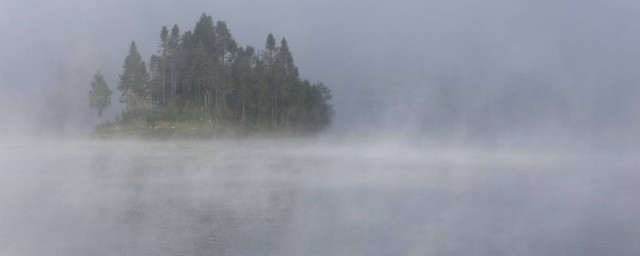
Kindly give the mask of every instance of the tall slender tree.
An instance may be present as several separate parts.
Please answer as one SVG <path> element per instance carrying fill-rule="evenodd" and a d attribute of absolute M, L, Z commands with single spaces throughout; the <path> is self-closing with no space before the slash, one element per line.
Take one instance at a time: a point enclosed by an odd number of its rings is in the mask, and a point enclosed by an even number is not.
<path fill-rule="evenodd" d="M 149 66 L 150 78 L 147 82 L 147 88 L 152 100 L 152 104 L 157 106 L 166 104 L 167 98 L 165 87 L 165 75 L 166 69 L 165 58 L 162 56 L 153 55 L 150 57 Z"/>
<path fill-rule="evenodd" d="M 274 72 L 275 80 L 278 85 L 275 92 L 280 101 L 274 104 L 278 104 L 279 113 L 278 120 L 286 124 L 289 124 L 289 118 L 292 114 L 290 111 L 293 103 L 293 99 L 298 96 L 293 94 L 300 90 L 295 90 L 296 84 L 299 80 L 298 68 L 295 66 L 293 58 L 288 46 L 288 41 L 284 38 L 281 39 L 280 45 L 276 54 L 276 59 L 274 63 Z"/>
<path fill-rule="evenodd" d="M 203 13 L 200 18 L 195 27 L 193 33 L 193 43 L 196 44 L 199 40 L 203 46 L 205 51 L 210 58 L 214 58 L 216 53 L 216 48 L 215 50 L 216 42 L 216 37 L 214 25 L 212 17 L 207 15 Z"/>
<path fill-rule="evenodd" d="M 178 49 L 177 63 L 177 69 L 178 83 L 176 93 L 179 93 L 185 95 L 189 92 L 191 88 L 187 86 L 187 82 L 188 78 L 187 76 L 188 70 L 189 65 L 191 61 L 192 53 L 194 46 L 193 34 L 191 31 L 187 31 L 182 35 L 182 39 Z"/>
<path fill-rule="evenodd" d="M 238 46 L 226 24 L 224 21 L 217 21 L 215 28 L 215 36 L 216 40 L 215 44 L 216 56 L 223 65 L 231 62 L 234 55 L 237 50 Z"/>
<path fill-rule="evenodd" d="M 163 52 L 161 53 L 164 55 L 166 55 L 166 51 L 168 47 L 169 36 L 169 32 L 166 26 L 163 26 L 160 35 L 161 42 L 160 46 Z"/>
<path fill-rule="evenodd" d="M 272 58 L 275 56 L 276 50 L 276 44 L 275 39 L 272 33 L 269 33 L 267 37 L 267 40 L 265 45 L 266 51 L 267 56 Z"/>
<path fill-rule="evenodd" d="M 222 108 L 220 110 L 223 114 L 227 115 L 227 95 L 231 89 L 232 82 L 230 78 L 230 65 L 232 62 L 237 50 L 237 44 L 233 38 L 233 37 L 225 22 L 221 21 L 217 21 L 215 28 L 215 43 L 214 66 L 216 77 L 216 84 L 220 91 L 221 104 Z"/>
<path fill-rule="evenodd" d="M 207 105 L 210 99 L 206 92 L 208 91 L 208 87 L 211 82 L 212 78 L 212 72 L 211 63 L 205 52 L 204 47 L 200 40 L 196 45 L 196 46 L 192 53 L 191 62 L 189 67 L 188 80 L 187 80 L 190 88 L 193 88 L 194 99 L 196 107 L 205 106 Z"/>
<path fill-rule="evenodd" d="M 123 72 L 120 76 L 120 81 L 117 88 L 122 92 L 120 100 L 126 104 L 127 108 L 127 112 L 130 112 L 132 109 L 142 107 L 146 104 L 145 99 L 147 96 L 145 84 L 149 78 L 146 67 L 146 65 L 138 51 L 135 41 L 132 41 L 130 45 L 129 54 L 125 59 L 123 67 Z"/>
<path fill-rule="evenodd" d="M 89 100 L 90 108 L 97 111 L 97 115 L 99 119 L 101 118 L 104 110 L 110 105 L 112 92 L 109 88 L 102 74 L 98 71 L 94 76 L 93 80 L 91 82 L 91 88 L 89 94 Z"/>
<path fill-rule="evenodd" d="M 169 98 L 176 94 L 177 84 L 179 80 L 178 75 L 178 69 L 180 57 L 179 46 L 181 38 L 180 37 L 179 27 L 175 23 L 171 31 L 171 34 L 167 42 L 165 50 L 165 65 L 166 63 L 165 70 L 166 68 L 165 77 L 165 89 L 166 93 Z"/>
<path fill-rule="evenodd" d="M 265 45 L 266 49 L 263 56 L 266 69 L 266 76 L 265 76 L 270 98 L 270 126 L 277 127 L 278 103 L 278 98 L 279 82 L 277 79 L 277 68 L 275 64 L 277 52 L 278 51 L 275 40 L 273 34 L 269 33 Z"/>
<path fill-rule="evenodd" d="M 271 113 L 271 103 L 272 103 L 269 91 L 268 67 L 263 58 L 256 58 L 256 63 L 254 68 L 255 78 L 255 87 L 254 98 L 256 106 L 256 122 L 257 126 L 271 126 L 271 116 L 267 116 Z"/>
<path fill-rule="evenodd" d="M 238 48 L 232 67 L 232 76 L 234 80 L 234 87 L 232 95 L 237 96 L 235 100 L 237 101 L 235 109 L 235 114 L 240 117 L 241 122 L 246 122 L 247 117 L 246 112 L 247 106 L 247 102 L 251 96 L 249 92 L 253 89 L 252 82 L 254 84 L 253 65 L 255 51 L 253 47 L 249 46 L 245 49 L 242 47 Z"/>

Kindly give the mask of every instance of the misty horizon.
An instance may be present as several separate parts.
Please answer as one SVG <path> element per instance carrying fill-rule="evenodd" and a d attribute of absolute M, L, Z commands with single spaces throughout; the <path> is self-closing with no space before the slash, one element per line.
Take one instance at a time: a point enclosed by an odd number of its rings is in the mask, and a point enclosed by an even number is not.
<path fill-rule="evenodd" d="M 6 121 L 2 128 L 4 134 L 54 134 L 74 137 L 87 132 L 95 123 L 95 118 L 87 107 L 86 97 L 92 74 L 100 70 L 114 91 L 130 40 L 138 41 L 144 61 L 158 50 L 160 27 L 176 24 L 184 31 L 190 30 L 200 14 L 208 13 L 216 20 L 225 20 L 239 45 L 251 45 L 262 48 L 266 34 L 272 33 L 278 38 L 286 37 L 303 77 L 322 82 L 334 92 L 335 121 L 330 133 L 347 134 L 412 134 L 434 139 L 451 138 L 473 141 L 539 137 L 551 141 L 560 139 L 582 143 L 586 140 L 601 144 L 633 146 L 638 138 L 637 128 L 640 118 L 635 110 L 639 77 L 633 68 L 640 53 L 637 48 L 640 39 L 632 33 L 637 4 L 627 1 L 566 3 L 517 1 L 476 3 L 432 1 L 418 4 L 410 1 L 393 3 L 373 2 L 363 7 L 361 2 L 340 3 L 316 2 L 303 3 L 278 1 L 283 10 L 263 2 L 209 3 L 199 2 L 183 5 L 171 2 L 149 3 L 141 2 L 123 12 L 117 12 L 123 6 L 120 2 L 104 3 L 69 2 L 64 5 L 44 3 L 34 6 L 26 2 L 4 1 L 2 5 L 2 42 L 6 49 L 1 56 L 0 77 L 2 81 L 2 113 Z M 116 101 L 106 112 L 111 119 L 123 109 Z"/>
<path fill-rule="evenodd" d="M 639 255 L 640 211 L 637 151 L 640 147 L 640 35 L 640 2 L 631 0 L 598 1 L 506 0 L 296 1 L 292 0 L 184 1 L 81 1 L 0 0 L 0 203 L 0 255 Z M 177 25 L 181 32 L 192 30 L 203 13 L 224 22 L 238 45 L 263 49 L 268 35 L 286 39 L 290 55 L 299 69 L 299 77 L 318 84 L 289 79 L 290 88 L 303 88 L 297 103 L 308 117 L 316 106 L 325 106 L 321 123 L 275 114 L 278 104 L 276 86 L 266 85 L 273 98 L 270 119 L 255 118 L 255 126 L 267 132 L 245 133 L 245 103 L 228 112 L 222 88 L 222 115 L 207 93 L 202 104 L 196 94 L 194 109 L 211 111 L 193 119 L 174 117 L 161 128 L 157 119 L 128 126 L 122 120 L 131 105 L 120 102 L 118 86 L 127 55 L 151 64 L 152 55 L 159 53 L 161 28 Z M 317 133 L 290 132 L 289 121 L 299 120 Z M 160 136 L 119 133 L 131 127 Z M 101 114 L 107 89 L 112 90 L 111 103 Z M 168 135 L 156 132 L 168 127 L 177 132 Z M 223 126 L 237 121 L 240 112 L 240 126 Z M 110 125 L 114 132 L 103 132 Z"/>

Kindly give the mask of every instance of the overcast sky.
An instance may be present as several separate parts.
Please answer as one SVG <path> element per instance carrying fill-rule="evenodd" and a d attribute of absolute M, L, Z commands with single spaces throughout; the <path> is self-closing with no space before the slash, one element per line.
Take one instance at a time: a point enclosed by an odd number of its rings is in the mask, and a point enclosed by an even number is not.
<path fill-rule="evenodd" d="M 550 0 L 509 0 L 347 1 L 327 0 L 297 1 L 293 0 L 179 1 L 80 1 L 0 0 L 0 112 L 8 121 L 5 129 L 42 129 L 43 123 L 55 122 L 56 129 L 79 131 L 91 126 L 94 120 L 86 104 L 89 82 L 97 69 L 104 73 L 111 87 L 115 88 L 130 41 L 134 38 L 145 59 L 157 51 L 161 26 L 178 24 L 182 32 L 192 29 L 202 12 L 227 22 L 238 44 L 262 48 L 268 33 L 287 38 L 302 76 L 314 82 L 323 82 L 333 90 L 336 113 L 334 131 L 360 131 L 376 129 L 438 135 L 461 133 L 473 137 L 536 130 L 582 134 L 631 134 L 639 122 L 638 105 L 640 70 L 640 2 L 631 0 L 590 0 L 572 1 Z"/>

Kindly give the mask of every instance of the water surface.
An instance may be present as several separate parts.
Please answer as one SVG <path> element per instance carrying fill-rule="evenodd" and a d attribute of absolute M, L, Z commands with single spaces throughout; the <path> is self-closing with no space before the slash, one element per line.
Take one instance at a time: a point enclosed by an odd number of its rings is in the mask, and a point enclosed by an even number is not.
<path fill-rule="evenodd" d="M 220 140 L 204 142 L 180 141 L 82 141 L 27 143 L 3 143 L 0 147 L 0 255 L 640 255 L 640 176 L 637 161 L 631 158 L 546 151 L 491 150 L 439 148 L 383 143 L 333 143 L 301 140 Z"/>

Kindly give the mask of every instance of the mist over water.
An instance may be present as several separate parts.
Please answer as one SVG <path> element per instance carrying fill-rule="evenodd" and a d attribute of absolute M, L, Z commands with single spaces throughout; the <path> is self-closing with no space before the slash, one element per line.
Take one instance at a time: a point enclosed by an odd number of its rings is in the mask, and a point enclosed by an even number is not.
<path fill-rule="evenodd" d="M 6 49 L 0 52 L 0 115 L 4 117 L 0 132 L 2 137 L 43 135 L 73 137 L 95 126 L 95 114 L 86 106 L 91 77 L 100 69 L 114 93 L 130 41 L 135 39 L 145 61 L 158 51 L 160 27 L 176 24 L 184 31 L 191 30 L 202 12 L 210 14 L 214 20 L 225 20 L 238 43 L 263 49 L 267 33 L 273 33 L 277 38 L 286 37 L 303 78 L 324 83 L 333 91 L 336 114 L 333 132 L 359 135 L 384 136 L 400 134 L 466 142 L 516 140 L 524 140 L 523 144 L 539 142 L 583 143 L 601 147 L 637 147 L 640 136 L 638 106 L 640 74 L 637 70 L 640 40 L 637 31 L 640 4 L 634 0 L 538 1 L 517 0 L 513 1 L 494 0 L 479 2 L 466 0 L 394 1 L 248 1 L 142 1 L 132 4 L 127 1 L 67 1 L 63 4 L 44 2 L 3 0 L 0 4 L 0 28 L 5 32 L 0 40 Z M 112 118 L 123 110 L 123 105 L 114 100 L 112 106 L 107 109 L 106 118 Z"/>
<path fill-rule="evenodd" d="M 589 154 L 436 148 L 412 145 L 331 143 L 310 139 L 264 140 L 163 141 L 73 141 L 2 146 L 0 161 L 0 253 L 7 255 L 350 255 L 358 254 L 375 255 L 633 255 L 639 253 L 640 222 L 636 216 L 640 215 L 638 161 L 632 158 Z"/>
<path fill-rule="evenodd" d="M 268 1 L 73 1 L 57 2 L 0 0 L 0 213 L 0 255 L 640 255 L 640 182 L 638 152 L 640 144 L 640 74 L 637 63 L 640 58 L 640 2 L 634 0 L 534 1 L 405 0 L 395 1 L 280 0 Z M 161 26 L 177 24 L 183 32 L 191 29 L 203 12 L 226 22 L 239 44 L 263 48 L 268 32 L 287 39 L 303 78 L 325 83 L 333 92 L 336 115 L 332 128 L 312 138 L 215 138 L 203 140 L 91 139 L 88 135 L 96 124 L 95 114 L 89 109 L 87 97 L 92 76 L 99 69 L 115 93 L 103 119 L 112 119 L 123 110 L 116 88 L 130 41 L 136 40 L 144 61 L 157 51 Z"/>

